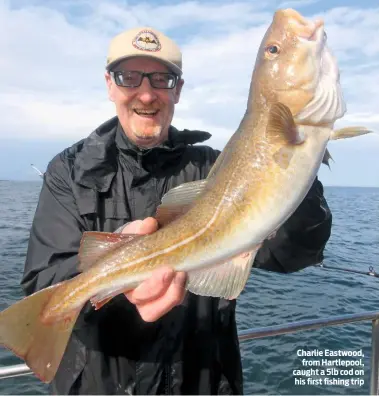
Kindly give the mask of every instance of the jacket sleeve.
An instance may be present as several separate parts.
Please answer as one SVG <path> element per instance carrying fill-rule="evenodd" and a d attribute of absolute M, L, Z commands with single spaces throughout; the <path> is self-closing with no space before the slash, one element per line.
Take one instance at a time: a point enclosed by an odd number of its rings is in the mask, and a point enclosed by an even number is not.
<path fill-rule="evenodd" d="M 274 238 L 265 241 L 259 250 L 255 259 L 254 267 L 277 272 L 283 272 L 287 273 L 300 270 L 308 266 L 320 263 L 323 259 L 323 254 L 325 246 L 330 236 L 332 223 L 332 215 L 324 196 L 322 183 L 316 178 L 309 192 L 297 209 L 291 216 L 278 230 Z"/>
<path fill-rule="evenodd" d="M 41 289 L 77 275 L 78 253 L 82 234 L 85 229 L 85 225 L 78 212 L 71 189 L 67 181 L 69 172 L 67 166 L 58 156 L 50 164 L 44 176 L 43 184 L 31 229 L 25 265 L 21 285 L 26 295 L 31 294 Z"/>

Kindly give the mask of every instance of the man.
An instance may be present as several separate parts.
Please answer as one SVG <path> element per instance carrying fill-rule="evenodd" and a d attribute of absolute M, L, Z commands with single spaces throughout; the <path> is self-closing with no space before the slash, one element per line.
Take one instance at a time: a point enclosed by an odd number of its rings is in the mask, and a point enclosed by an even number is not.
<path fill-rule="evenodd" d="M 110 232 L 119 231 L 128 222 L 123 232 L 148 233 L 157 230 L 157 224 L 152 217 L 164 193 L 181 183 L 205 178 L 220 152 L 195 143 L 204 142 L 211 135 L 198 131 L 179 131 L 171 125 L 175 104 L 179 102 L 183 84 L 181 52 L 175 43 L 160 32 L 149 28 L 140 28 L 121 33 L 111 42 L 105 76 L 109 97 L 115 104 L 117 116 L 101 125 L 89 136 L 56 156 L 48 165 L 31 232 L 22 286 L 27 294 L 77 275 L 79 241 L 84 231 L 93 230 Z M 184 292 L 185 274 L 163 269 L 133 291 L 118 296 L 96 312 L 88 303 L 78 320 L 51 389 L 54 394 L 239 394 L 243 393 L 241 364 L 235 317 L 235 301 L 204 297 Z M 255 259 L 255 267 L 280 272 L 292 272 L 320 262 L 331 230 L 331 214 L 325 201 L 321 183 L 316 179 L 309 193 L 296 211 L 278 231 L 275 237 L 264 242 Z"/>

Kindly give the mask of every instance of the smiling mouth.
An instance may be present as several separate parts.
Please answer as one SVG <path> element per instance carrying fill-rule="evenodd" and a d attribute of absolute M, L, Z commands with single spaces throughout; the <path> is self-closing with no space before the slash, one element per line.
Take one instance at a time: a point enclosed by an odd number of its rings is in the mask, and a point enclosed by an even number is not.
<path fill-rule="evenodd" d="M 134 112 L 138 115 L 144 117 L 154 117 L 157 113 L 158 115 L 159 110 L 155 109 L 154 110 L 138 109 L 134 109 Z"/>

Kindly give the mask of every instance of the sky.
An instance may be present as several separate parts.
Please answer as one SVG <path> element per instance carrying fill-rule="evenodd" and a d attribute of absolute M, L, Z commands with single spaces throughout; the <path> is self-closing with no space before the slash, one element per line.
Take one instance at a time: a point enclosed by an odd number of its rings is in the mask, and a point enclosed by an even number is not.
<path fill-rule="evenodd" d="M 121 31 L 138 26 L 149 26 L 159 29 L 177 42 L 182 49 L 185 85 L 172 124 L 180 129 L 195 129 L 209 131 L 213 137 L 206 142 L 214 148 L 222 149 L 237 128 L 246 108 L 249 85 L 258 47 L 275 11 L 280 8 L 294 8 L 308 18 L 323 17 L 330 47 L 338 61 L 341 74 L 341 83 L 347 108 L 345 116 L 336 123 L 336 127 L 361 125 L 374 129 L 377 133 L 352 139 L 330 142 L 328 148 L 334 160 L 330 170 L 322 164 L 318 176 L 324 185 L 343 186 L 379 186 L 379 3 L 375 0 L 353 1 L 323 0 L 207 1 L 170 1 L 30 0 L 0 1 L 0 117 L 0 179 L 23 180 L 38 180 L 38 174 L 30 167 L 31 162 L 43 171 L 52 157 L 65 148 L 88 135 L 99 125 L 115 115 L 114 105 L 108 99 L 104 79 L 105 60 L 110 39 Z"/>

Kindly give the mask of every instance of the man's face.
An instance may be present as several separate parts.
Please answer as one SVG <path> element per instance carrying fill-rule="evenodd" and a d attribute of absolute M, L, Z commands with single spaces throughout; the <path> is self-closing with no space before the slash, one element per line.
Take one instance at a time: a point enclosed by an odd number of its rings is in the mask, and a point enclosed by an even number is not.
<path fill-rule="evenodd" d="M 179 80 L 174 88 L 170 89 L 160 89 L 152 87 L 148 78 L 144 77 L 140 86 L 135 88 L 124 87 L 117 85 L 108 72 L 105 75 L 110 100 L 115 103 L 117 114 L 124 131 L 128 138 L 137 146 L 147 148 L 157 146 L 168 138 L 168 130 L 173 117 L 175 104 L 179 102 L 180 95 L 184 80 Z M 140 57 L 123 61 L 114 68 L 114 72 L 124 72 L 123 75 L 126 76 L 126 72 L 135 71 L 148 73 L 155 72 L 171 72 L 162 62 L 147 58 Z"/>

